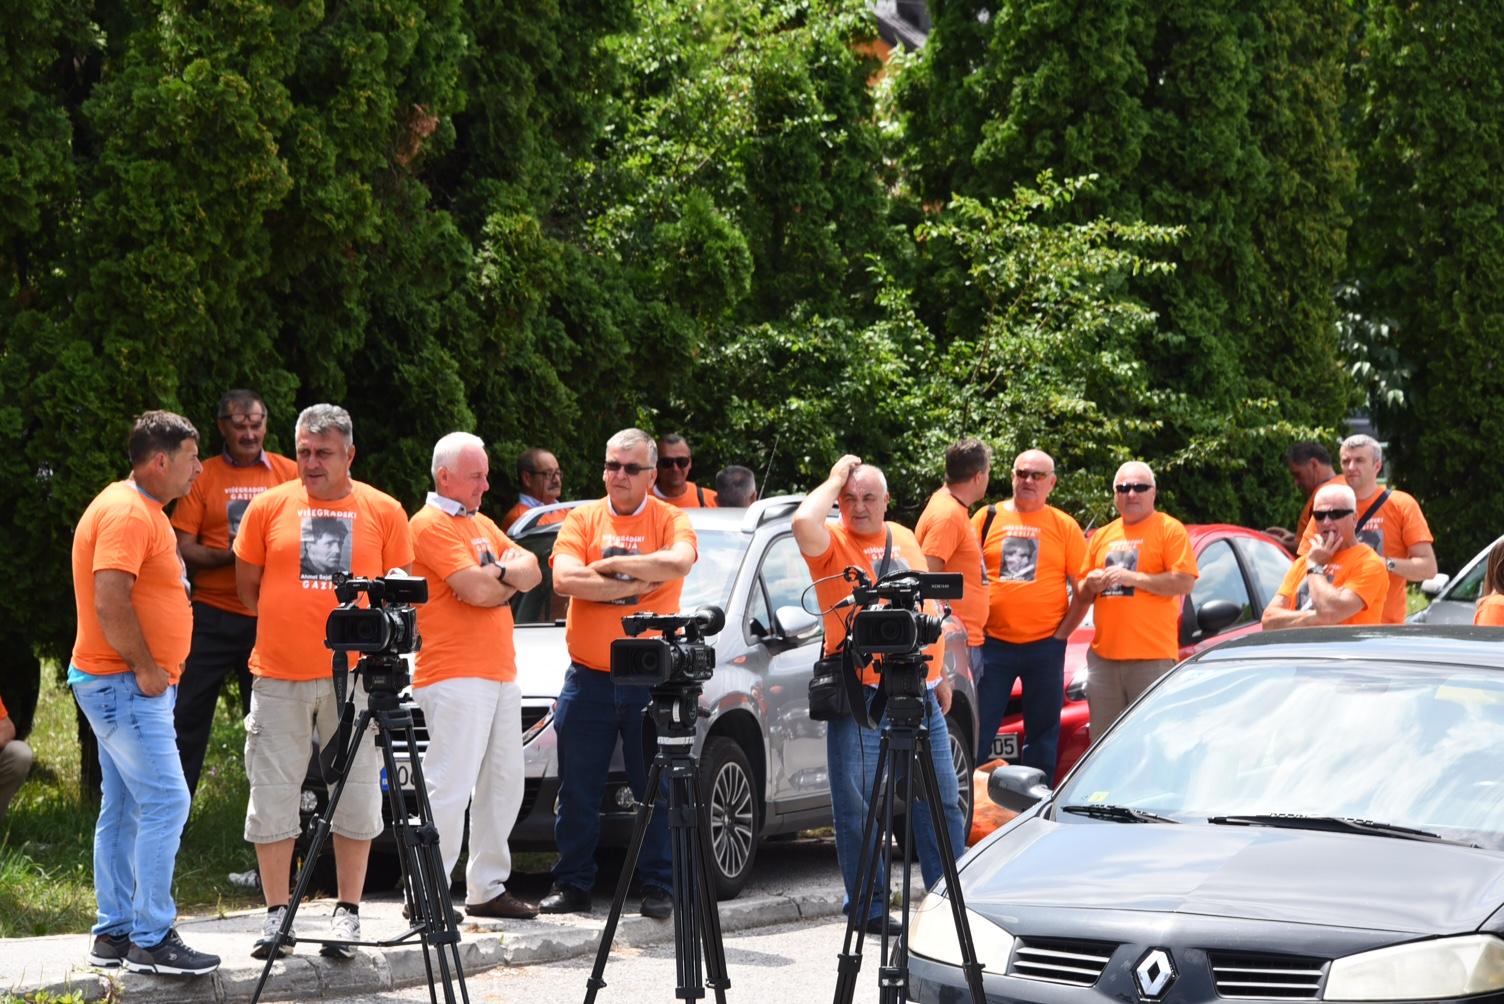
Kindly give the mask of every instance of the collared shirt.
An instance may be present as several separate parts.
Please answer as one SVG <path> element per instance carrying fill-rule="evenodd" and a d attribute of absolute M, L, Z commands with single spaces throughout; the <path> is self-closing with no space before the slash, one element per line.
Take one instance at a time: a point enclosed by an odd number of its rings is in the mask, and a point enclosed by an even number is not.
<path fill-rule="evenodd" d="M 237 462 L 228 450 L 223 450 L 222 456 L 227 464 L 233 467 L 242 468 L 250 467 L 259 465 L 270 469 L 274 469 L 272 463 L 265 450 L 262 450 L 256 460 L 250 463 L 244 464 Z"/>
<path fill-rule="evenodd" d="M 542 500 L 525 493 L 519 493 L 519 504 L 528 508 L 535 508 L 548 504 L 542 501 Z"/>
<path fill-rule="evenodd" d="M 426 504 L 434 507 L 451 516 L 459 516 L 474 517 L 475 512 L 465 508 L 462 503 L 444 496 L 436 492 L 430 491 L 426 498 Z"/>
<path fill-rule="evenodd" d="M 635 517 L 642 514 L 647 504 L 647 500 L 648 496 L 645 495 L 643 500 L 637 508 L 630 514 L 625 514 L 618 512 L 615 508 L 614 504 L 608 496 L 605 500 L 609 508 L 611 514 L 620 517 Z"/>

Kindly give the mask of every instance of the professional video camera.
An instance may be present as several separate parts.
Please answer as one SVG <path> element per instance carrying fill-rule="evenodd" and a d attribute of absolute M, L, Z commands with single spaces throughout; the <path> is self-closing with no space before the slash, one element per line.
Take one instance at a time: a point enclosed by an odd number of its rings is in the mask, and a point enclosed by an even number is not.
<path fill-rule="evenodd" d="M 872 584 L 860 570 L 848 569 L 856 582 L 852 592 L 852 602 L 859 608 L 852 621 L 849 644 L 854 654 L 865 657 L 886 656 L 878 668 L 884 672 L 885 688 L 888 692 L 922 692 L 923 680 L 920 674 L 901 674 L 901 670 L 923 667 L 922 649 L 941 639 L 945 617 L 923 613 L 921 608 L 925 600 L 948 600 L 962 598 L 963 577 L 956 573 L 935 573 L 904 570 L 892 573 Z M 899 681 L 901 675 L 913 675 L 913 680 Z M 887 606 L 877 606 L 882 601 L 887 601 Z"/>
<path fill-rule="evenodd" d="M 421 643 L 414 604 L 428 602 L 428 585 L 426 579 L 390 574 L 386 577 L 361 578 L 337 572 L 334 576 L 335 592 L 341 604 L 331 611 L 327 619 L 325 645 L 336 654 L 336 675 L 341 678 L 340 663 L 350 653 L 361 653 L 367 690 L 399 690 L 406 685 L 406 663 L 399 657 L 419 650 Z M 363 594 L 369 598 L 369 607 L 357 607 L 358 597 Z M 337 681 L 342 700 L 343 678 Z"/>
<path fill-rule="evenodd" d="M 717 606 L 703 606 L 692 615 L 658 615 L 642 613 L 622 617 L 623 630 L 631 637 L 612 641 L 610 671 L 613 682 L 620 686 L 656 686 L 700 683 L 710 679 L 715 667 L 715 649 L 701 640 L 706 636 L 716 634 L 725 626 L 724 612 Z M 648 639 L 635 637 L 647 630 L 660 630 L 663 637 Z"/>

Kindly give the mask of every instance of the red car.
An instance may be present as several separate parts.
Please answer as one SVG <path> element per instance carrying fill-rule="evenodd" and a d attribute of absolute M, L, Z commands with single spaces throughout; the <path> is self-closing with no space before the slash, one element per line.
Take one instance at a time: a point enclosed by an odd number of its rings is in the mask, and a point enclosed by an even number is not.
<path fill-rule="evenodd" d="M 1199 575 L 1192 594 L 1185 598 L 1180 625 L 1180 660 L 1226 639 L 1260 630 L 1261 613 L 1276 592 L 1294 558 L 1281 545 L 1263 532 L 1226 524 L 1188 525 L 1187 529 L 1197 558 Z M 1090 613 L 1070 638 L 1065 658 L 1065 697 L 1058 750 L 1057 782 L 1072 768 L 1090 744 L 1089 713 L 1086 699 L 1087 653 L 1094 631 Z M 1016 683 L 1008 709 L 991 748 L 992 757 L 1016 763 L 1022 740 L 1021 684 Z"/>

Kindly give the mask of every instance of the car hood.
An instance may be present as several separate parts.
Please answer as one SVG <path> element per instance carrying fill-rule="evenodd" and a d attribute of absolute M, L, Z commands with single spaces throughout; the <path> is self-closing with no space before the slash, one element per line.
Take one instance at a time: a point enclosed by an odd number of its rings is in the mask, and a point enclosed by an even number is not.
<path fill-rule="evenodd" d="M 1006 928 L 1024 907 L 1151 911 L 1414 933 L 1453 933 L 1476 930 L 1504 903 L 1504 853 L 1452 845 L 1382 837 L 1261 827 L 1083 822 L 1060 823 L 1036 817 L 1020 822 L 968 861 L 962 873 L 967 906 Z"/>
<path fill-rule="evenodd" d="M 518 625 L 514 631 L 517 668 L 517 681 L 523 698 L 556 698 L 561 690 L 565 673 L 570 662 L 563 627 L 551 625 Z"/>

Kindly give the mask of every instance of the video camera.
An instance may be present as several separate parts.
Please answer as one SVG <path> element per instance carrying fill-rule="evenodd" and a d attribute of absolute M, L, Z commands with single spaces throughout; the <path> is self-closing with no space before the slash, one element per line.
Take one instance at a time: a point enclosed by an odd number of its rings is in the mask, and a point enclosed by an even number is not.
<path fill-rule="evenodd" d="M 360 578 L 337 572 L 333 578 L 339 605 L 331 611 L 326 622 L 325 645 L 336 654 L 336 675 L 347 653 L 361 653 L 367 670 L 367 689 L 401 689 L 405 666 L 401 656 L 418 651 L 421 645 L 414 605 L 428 601 L 428 585 L 426 579 L 391 574 L 377 578 Z M 357 606 L 361 594 L 368 596 L 369 608 Z"/>
<path fill-rule="evenodd" d="M 623 630 L 631 637 L 612 641 L 610 671 L 613 682 L 619 686 L 642 686 L 655 687 L 673 684 L 694 684 L 710 680 L 715 667 L 715 649 L 701 640 L 706 636 L 717 634 L 725 625 L 724 612 L 717 606 L 703 606 L 690 615 L 658 615 L 642 613 L 622 617 Z M 660 630 L 663 637 L 648 639 L 635 637 L 647 630 Z"/>
<path fill-rule="evenodd" d="M 925 600 L 959 600 L 963 594 L 963 579 L 959 573 L 943 573 L 903 571 L 891 573 L 874 584 L 858 569 L 848 569 L 848 577 L 853 575 L 857 583 L 852 592 L 852 602 L 860 608 L 853 619 L 850 646 L 857 652 L 867 655 L 895 655 L 916 654 L 923 648 L 939 640 L 943 632 L 944 617 L 925 614 L 919 610 Z M 876 606 L 882 600 L 887 600 L 888 606 Z"/>

